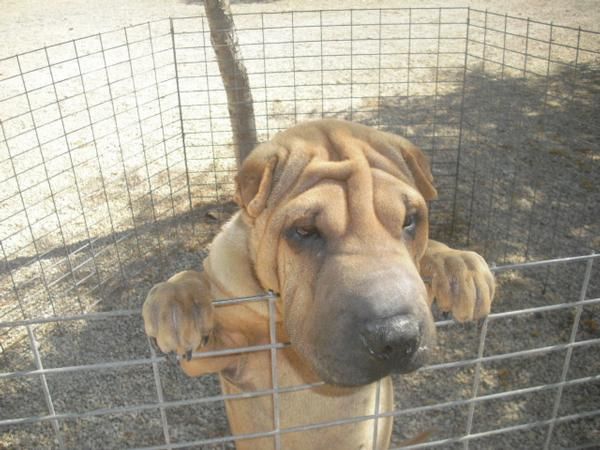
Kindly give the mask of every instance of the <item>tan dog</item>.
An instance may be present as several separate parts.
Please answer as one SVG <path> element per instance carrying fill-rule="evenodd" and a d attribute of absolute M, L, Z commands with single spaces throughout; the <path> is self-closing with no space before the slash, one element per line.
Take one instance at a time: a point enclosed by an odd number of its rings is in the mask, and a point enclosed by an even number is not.
<path fill-rule="evenodd" d="M 484 260 L 474 252 L 458 251 L 428 239 L 428 215 L 426 202 L 437 196 L 426 156 L 406 139 L 361 125 L 337 120 L 323 120 L 295 126 L 256 148 L 244 162 L 237 177 L 236 201 L 242 208 L 214 239 L 202 272 L 185 271 L 152 288 L 143 307 L 146 333 L 155 338 L 161 350 L 189 356 L 182 359 L 182 369 L 190 376 L 219 372 L 223 393 L 230 394 L 272 389 L 270 350 L 190 360 L 191 351 L 197 352 L 269 344 L 268 302 L 249 302 L 214 308 L 213 299 L 251 296 L 271 290 L 277 293 L 276 316 L 278 342 L 291 342 L 291 346 L 277 351 L 278 388 L 325 381 L 320 387 L 278 393 L 280 429 L 375 413 L 377 379 L 381 381 L 379 413 L 393 411 L 392 372 L 409 372 L 421 367 L 434 343 L 435 333 L 430 308 L 434 297 L 442 311 L 451 311 L 459 322 L 487 316 L 494 293 L 494 280 Z M 350 424 L 280 434 L 282 450 L 372 449 L 375 431 L 373 419 Z M 276 426 L 272 395 L 226 401 L 230 429 L 234 435 L 269 432 Z M 376 449 L 388 449 L 392 426 L 392 417 L 378 419 Z M 275 437 L 236 440 L 237 449 L 273 450 Z"/>

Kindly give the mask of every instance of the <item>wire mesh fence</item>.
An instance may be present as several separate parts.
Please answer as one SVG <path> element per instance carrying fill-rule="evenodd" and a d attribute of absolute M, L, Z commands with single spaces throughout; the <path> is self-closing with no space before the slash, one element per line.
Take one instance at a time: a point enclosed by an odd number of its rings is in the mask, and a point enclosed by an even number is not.
<path fill-rule="evenodd" d="M 598 123 L 600 34 L 466 8 L 403 8 L 246 14 L 235 15 L 241 50 L 250 80 L 260 141 L 304 119 L 339 116 L 407 136 L 431 157 L 440 198 L 431 204 L 432 236 L 480 251 L 495 267 L 499 288 L 493 314 L 481 325 L 460 325 L 438 317 L 439 346 L 430 365 L 411 375 L 393 377 L 396 391 L 392 448 L 425 431 L 429 439 L 409 448 L 593 448 L 600 439 L 600 286 L 597 257 L 592 252 L 600 246 L 600 137 Z M 198 267 L 208 242 L 234 210 L 231 201 L 235 163 L 226 98 L 204 16 L 153 22 L 58 44 L 0 60 L 0 242 L 3 257 L 0 269 L 0 445 L 6 448 L 234 448 L 225 417 L 224 400 L 214 376 L 189 379 L 166 356 L 156 354 L 143 333 L 139 307 L 151 286 L 180 270 Z M 377 407 L 371 417 L 349 417 L 343 410 L 335 421 L 266 431 L 263 436 L 280 436 L 322 427 L 346 427 L 360 421 L 378 420 Z M 276 387 L 242 396 L 283 396 L 318 385 Z M 262 347 L 239 350 L 274 352 L 290 344 L 273 342 Z M 221 301 L 274 301 L 270 295 Z"/>

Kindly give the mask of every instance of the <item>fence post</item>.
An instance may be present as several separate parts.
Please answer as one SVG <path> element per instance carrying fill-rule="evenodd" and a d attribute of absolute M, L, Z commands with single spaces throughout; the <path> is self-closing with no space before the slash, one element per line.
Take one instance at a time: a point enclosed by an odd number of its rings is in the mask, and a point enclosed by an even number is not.
<path fill-rule="evenodd" d="M 228 110 L 232 129 L 234 148 L 238 167 L 256 145 L 257 140 L 254 110 L 248 75 L 240 54 L 237 36 L 228 0 L 204 0 L 205 11 L 210 30 L 211 40 L 227 96 Z"/>

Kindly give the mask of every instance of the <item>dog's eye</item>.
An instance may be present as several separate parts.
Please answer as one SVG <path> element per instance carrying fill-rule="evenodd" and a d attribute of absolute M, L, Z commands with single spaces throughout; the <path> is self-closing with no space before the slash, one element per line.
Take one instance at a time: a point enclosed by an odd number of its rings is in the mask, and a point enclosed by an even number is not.
<path fill-rule="evenodd" d="M 294 232 L 297 238 L 302 239 L 307 239 L 313 237 L 318 237 L 319 235 L 318 231 L 316 228 L 312 227 L 295 227 Z"/>
<path fill-rule="evenodd" d="M 403 225 L 403 230 L 409 232 L 409 233 L 413 233 L 416 228 L 417 220 L 417 214 L 415 213 L 408 213 L 405 217 Z"/>
<path fill-rule="evenodd" d="M 286 238 L 292 245 L 297 246 L 301 246 L 298 248 L 306 248 L 306 246 L 311 246 L 311 247 L 321 241 L 321 235 L 319 231 L 315 226 L 311 225 L 294 225 L 288 229 L 285 233 Z"/>

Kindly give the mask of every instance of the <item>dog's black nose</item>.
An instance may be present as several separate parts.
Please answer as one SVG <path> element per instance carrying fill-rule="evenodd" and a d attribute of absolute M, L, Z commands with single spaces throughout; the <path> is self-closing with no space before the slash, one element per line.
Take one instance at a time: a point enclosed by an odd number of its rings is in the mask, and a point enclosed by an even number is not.
<path fill-rule="evenodd" d="M 364 345 L 369 353 L 376 358 L 383 361 L 389 361 L 390 366 L 400 366 L 404 363 L 409 361 L 418 350 L 421 338 L 421 327 L 419 322 L 414 316 L 408 315 L 396 315 L 374 320 L 366 323 L 363 328 L 360 334 Z"/>

